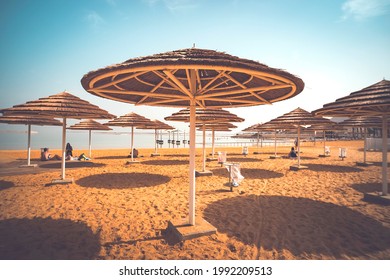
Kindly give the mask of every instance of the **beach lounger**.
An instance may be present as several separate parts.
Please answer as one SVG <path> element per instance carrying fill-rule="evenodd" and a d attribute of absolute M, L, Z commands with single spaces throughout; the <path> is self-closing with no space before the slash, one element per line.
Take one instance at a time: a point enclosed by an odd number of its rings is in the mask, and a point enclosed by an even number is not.
<path fill-rule="evenodd" d="M 325 146 L 325 154 L 326 156 L 330 156 L 330 147 L 329 146 Z"/>
<path fill-rule="evenodd" d="M 339 156 L 343 161 L 347 156 L 347 149 L 345 148 L 339 148 Z"/>
<path fill-rule="evenodd" d="M 226 163 L 224 164 L 227 169 L 229 173 L 229 183 L 230 191 L 233 191 L 233 187 L 238 187 L 241 182 L 244 178 L 241 173 L 240 170 L 240 163 Z"/>

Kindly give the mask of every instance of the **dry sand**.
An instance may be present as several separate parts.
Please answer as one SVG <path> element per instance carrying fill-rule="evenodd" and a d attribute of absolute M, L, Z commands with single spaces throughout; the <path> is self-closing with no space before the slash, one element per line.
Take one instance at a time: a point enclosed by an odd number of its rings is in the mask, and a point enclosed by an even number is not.
<path fill-rule="evenodd" d="M 375 164 L 368 167 L 357 167 L 355 163 L 363 159 L 362 141 L 327 142 L 331 149 L 331 158 L 318 158 L 323 149 L 321 142 L 302 146 L 302 164 L 308 166 L 308 170 L 290 171 L 288 167 L 295 162 L 289 159 L 269 159 L 273 147 L 261 148 L 259 155 L 253 155 L 254 148 L 250 147 L 248 157 L 241 156 L 241 148 L 216 148 L 228 152 L 228 161 L 241 162 L 241 173 L 245 178 L 239 187 L 230 192 L 226 184 L 228 180 L 227 170 L 214 162 L 207 162 L 207 169 L 215 173 L 210 177 L 200 177 L 196 179 L 196 214 L 206 220 L 217 228 L 217 234 L 176 243 L 163 234 L 168 221 L 186 217 L 188 210 L 188 149 L 160 149 L 160 157 L 149 157 L 153 150 L 140 149 L 140 164 L 126 165 L 128 150 L 93 150 L 93 162 L 67 162 L 66 176 L 74 178 L 75 183 L 68 185 L 45 185 L 60 176 L 60 162 L 39 162 L 40 168 L 17 168 L 26 162 L 26 151 L 0 151 L 0 259 L 219 259 L 390 259 L 390 207 L 366 202 L 362 200 L 364 192 L 381 191 L 381 152 L 369 152 L 367 158 Z M 338 147 L 347 147 L 347 158 L 343 160 L 338 158 Z M 201 150 L 197 149 L 197 170 L 201 170 Z M 279 154 L 288 154 L 289 147 L 278 149 Z M 33 151 L 32 158 L 39 159 L 39 151 Z"/>

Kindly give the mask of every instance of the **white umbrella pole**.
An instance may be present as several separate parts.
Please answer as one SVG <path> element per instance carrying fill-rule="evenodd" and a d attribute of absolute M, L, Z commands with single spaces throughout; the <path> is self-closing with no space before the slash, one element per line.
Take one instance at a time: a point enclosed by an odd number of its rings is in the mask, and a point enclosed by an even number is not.
<path fill-rule="evenodd" d="M 324 157 L 326 154 L 326 132 L 324 129 L 323 134 L 324 149 Z M 315 137 L 314 138 L 315 140 Z"/>
<path fill-rule="evenodd" d="M 298 153 L 298 167 L 300 167 L 300 125 L 298 125 L 298 147 L 297 145 L 298 151 L 297 151 Z"/>
<path fill-rule="evenodd" d="M 364 127 L 364 163 L 366 163 L 366 151 L 367 147 L 366 149 L 367 145 L 367 129 L 368 128 Z"/>
<path fill-rule="evenodd" d="M 257 153 L 259 153 L 259 130 L 257 133 Z"/>
<path fill-rule="evenodd" d="M 212 158 L 214 158 L 215 150 L 215 131 L 216 130 L 212 129 Z"/>
<path fill-rule="evenodd" d="M 275 128 L 274 143 L 275 148 L 274 146 L 274 152 L 276 158 L 277 155 L 277 132 Z"/>
<path fill-rule="evenodd" d="M 30 166 L 31 158 L 31 154 L 30 156 L 31 152 L 31 124 L 28 124 L 28 142 L 27 157 L 27 165 Z"/>
<path fill-rule="evenodd" d="M 63 122 L 62 137 L 62 161 L 61 165 L 62 171 L 61 179 L 64 180 L 65 178 L 65 162 L 66 152 L 65 148 L 66 144 L 65 145 L 66 139 L 66 118 L 63 118 Z"/>
<path fill-rule="evenodd" d="M 91 130 L 89 130 L 89 156 L 91 159 Z"/>
<path fill-rule="evenodd" d="M 195 132 L 196 111 L 196 107 L 195 100 L 193 99 L 191 100 L 190 109 L 190 146 L 189 144 L 190 150 L 190 162 L 189 179 L 190 183 L 189 198 L 189 224 L 191 225 L 195 225 L 195 136 L 196 130 Z M 194 82 L 196 81 L 191 81 Z"/>
<path fill-rule="evenodd" d="M 134 126 L 132 126 L 131 129 L 131 161 L 134 161 L 133 154 L 134 138 Z"/>
<path fill-rule="evenodd" d="M 388 147 L 387 140 L 388 139 L 387 134 L 388 134 L 387 115 L 383 115 L 382 118 L 382 168 L 382 195 L 387 195 L 388 193 L 388 184 L 387 167 L 388 163 L 387 156 L 387 151 Z"/>
<path fill-rule="evenodd" d="M 206 139 L 205 134 L 206 136 L 205 129 L 205 125 L 203 122 L 203 156 L 202 154 L 203 158 L 203 164 L 202 171 L 204 172 L 206 168 L 205 166 L 206 164 L 206 152 L 205 147 L 206 149 L 205 145 Z"/>
<path fill-rule="evenodd" d="M 155 138 L 154 142 L 155 148 L 154 153 L 157 153 L 157 129 L 155 129 L 155 133 L 154 134 Z"/>

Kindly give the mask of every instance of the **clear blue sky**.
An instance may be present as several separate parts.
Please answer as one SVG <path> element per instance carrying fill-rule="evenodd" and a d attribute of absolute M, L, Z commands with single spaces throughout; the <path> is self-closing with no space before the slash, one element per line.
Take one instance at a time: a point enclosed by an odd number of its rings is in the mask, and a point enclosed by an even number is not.
<path fill-rule="evenodd" d="M 190 47 L 195 43 L 197 48 L 220 50 L 244 58 L 256 60 L 269 66 L 283 69 L 302 78 L 305 83 L 305 90 L 297 97 L 271 105 L 228 110 L 246 119 L 236 131 L 255 123 L 264 122 L 299 107 L 311 111 L 350 93 L 385 79 L 390 79 L 390 0 L 340 0 L 324 1 L 302 0 L 226 0 L 220 1 L 192 0 L 81 0 L 77 1 L 63 0 L 7 0 L 2 2 L 0 13 L 0 59 L 1 63 L 0 88 L 0 109 L 58 93 L 64 90 L 101 107 L 116 115 L 121 115 L 133 111 L 149 118 L 161 119 L 178 110 L 173 108 L 137 107 L 96 97 L 84 91 L 80 83 L 82 76 L 89 71 L 136 57 Z M 170 123 L 180 128 L 185 126 L 179 123 Z"/>

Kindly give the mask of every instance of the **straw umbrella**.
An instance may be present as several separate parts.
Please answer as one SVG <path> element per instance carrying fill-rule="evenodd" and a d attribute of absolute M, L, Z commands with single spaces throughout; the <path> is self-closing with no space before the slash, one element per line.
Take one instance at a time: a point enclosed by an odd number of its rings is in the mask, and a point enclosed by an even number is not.
<path fill-rule="evenodd" d="M 157 151 L 158 134 L 158 130 L 172 130 L 175 128 L 165 123 L 158 120 L 152 120 L 151 123 L 149 123 L 142 125 L 137 128 L 142 129 L 154 129 L 155 131 L 155 149 L 154 153 L 151 154 L 152 158 L 154 156 L 159 156 L 158 152 Z"/>
<path fill-rule="evenodd" d="M 222 122 L 220 123 L 208 123 L 204 125 L 206 131 L 211 131 L 212 133 L 212 147 L 211 158 L 207 158 L 207 161 L 213 161 L 218 159 L 216 158 L 214 158 L 215 150 L 215 132 L 220 131 L 231 131 L 231 129 L 236 128 L 238 127 L 228 122 Z M 203 130 L 203 124 L 197 124 L 198 130 L 204 131 Z"/>
<path fill-rule="evenodd" d="M 14 106 L 10 108 L 0 110 L 5 115 L 14 115 L 27 114 L 48 116 L 62 119 L 62 149 L 61 178 L 58 180 L 53 180 L 52 183 L 68 183 L 73 182 L 73 179 L 65 179 L 65 158 L 66 130 L 66 121 L 68 118 L 75 119 L 86 119 L 90 118 L 97 119 L 111 119 L 115 116 L 102 109 L 97 106 L 92 104 L 73 95 L 65 91 L 60 93 L 39 99 L 34 101 L 30 101 L 24 104 Z"/>
<path fill-rule="evenodd" d="M 211 176 L 212 172 L 206 170 L 206 163 L 205 140 L 205 133 L 206 129 L 205 128 L 207 123 L 232 122 L 241 122 L 245 119 L 240 118 L 236 115 L 231 113 L 228 111 L 220 109 L 204 109 L 196 108 L 196 120 L 195 122 L 202 125 L 203 134 L 202 149 L 202 171 L 195 171 L 195 176 Z M 165 118 L 165 120 L 170 121 L 175 121 L 190 122 L 190 109 L 183 109 L 178 112 L 173 114 L 170 116 Z"/>
<path fill-rule="evenodd" d="M 121 63 L 87 73 L 81 80 L 82 86 L 90 93 L 101 97 L 139 105 L 178 107 L 190 108 L 190 149 L 189 186 L 189 220 L 184 225 L 195 226 L 195 133 L 196 107 L 206 108 L 241 107 L 268 104 L 294 97 L 303 90 L 304 84 L 301 79 L 285 71 L 269 67 L 258 62 L 233 56 L 222 52 L 195 48 L 191 48 L 131 59 Z"/>
<path fill-rule="evenodd" d="M 12 116 L 1 116 L 0 119 L 0 123 L 15 124 L 20 124 L 27 125 L 28 127 L 28 134 L 27 157 L 27 165 L 22 165 L 19 167 L 35 167 L 38 165 L 36 164 L 31 164 L 31 125 L 39 125 L 43 126 L 44 125 L 61 126 L 62 124 L 61 122 L 53 118 L 51 118 L 43 116 L 38 116 L 30 115 L 20 116 L 16 115 L 14 116 L 10 115 Z"/>
<path fill-rule="evenodd" d="M 273 124 L 288 125 L 286 126 L 292 125 L 297 128 L 297 137 L 298 137 L 297 141 L 298 147 L 297 145 L 298 153 L 298 161 L 297 165 L 290 166 L 290 170 L 296 170 L 308 168 L 305 166 L 300 166 L 300 152 L 301 154 L 300 145 L 300 140 L 301 126 L 327 124 L 329 123 L 329 120 L 321 117 L 315 117 L 312 113 L 300 108 L 298 108 L 277 118 L 272 120 Z"/>
<path fill-rule="evenodd" d="M 273 131 L 274 133 L 274 154 L 269 157 L 271 159 L 276 159 L 281 157 L 277 155 L 277 131 L 282 129 L 285 130 L 289 130 L 296 129 L 296 126 L 292 124 L 287 123 L 283 123 L 277 122 L 277 119 L 275 119 L 259 125 L 253 128 L 259 131 Z"/>
<path fill-rule="evenodd" d="M 91 157 L 91 135 L 92 130 L 99 130 L 103 131 L 112 130 L 111 128 L 105 125 L 90 119 L 88 120 L 82 121 L 69 127 L 69 129 L 74 130 L 88 130 L 89 132 L 89 157 Z"/>
<path fill-rule="evenodd" d="M 385 199 L 390 198 L 388 194 L 387 157 L 388 119 L 390 115 L 390 81 L 383 79 L 383 80 L 361 90 L 353 92 L 349 95 L 338 99 L 334 102 L 323 105 L 323 108 L 314 111 L 315 114 L 326 116 L 354 117 L 355 116 L 377 116 L 382 118 L 382 195 Z"/>
<path fill-rule="evenodd" d="M 140 127 L 144 125 L 149 124 L 153 121 L 147 118 L 137 114 L 133 112 L 132 112 L 116 118 L 105 123 L 105 125 L 111 126 L 130 127 L 131 127 L 131 162 L 127 162 L 130 163 L 136 163 L 139 161 L 134 161 L 133 151 L 134 143 L 134 127 Z"/>
<path fill-rule="evenodd" d="M 259 145 L 260 131 L 259 126 L 260 128 L 261 123 L 257 123 L 259 124 L 255 124 L 246 128 L 241 131 L 246 132 L 256 132 L 257 142 L 257 151 L 253 153 L 255 154 L 259 154 Z"/>
<path fill-rule="evenodd" d="M 367 141 L 367 132 L 368 128 L 379 128 L 382 126 L 382 122 L 381 118 L 377 117 L 356 117 L 348 119 L 347 119 L 343 121 L 338 124 L 340 127 L 359 127 L 364 128 L 364 151 L 363 162 L 357 162 L 357 165 L 361 166 L 365 166 L 372 165 L 372 163 L 366 161 Z M 388 127 L 390 123 L 388 121 Z"/>
<path fill-rule="evenodd" d="M 305 128 L 305 130 L 314 131 L 322 131 L 323 133 L 323 154 L 320 154 L 319 157 L 327 157 L 331 155 L 329 154 L 327 154 L 326 151 L 326 133 L 327 131 L 344 130 L 344 129 L 337 125 L 338 124 L 330 120 L 329 119 L 327 124 L 326 121 L 324 123 L 311 125 L 310 127 Z"/>

